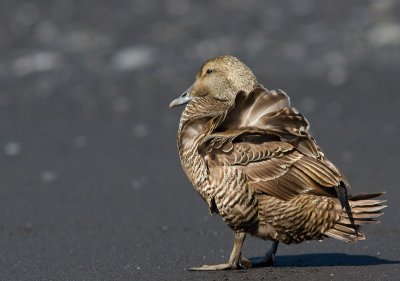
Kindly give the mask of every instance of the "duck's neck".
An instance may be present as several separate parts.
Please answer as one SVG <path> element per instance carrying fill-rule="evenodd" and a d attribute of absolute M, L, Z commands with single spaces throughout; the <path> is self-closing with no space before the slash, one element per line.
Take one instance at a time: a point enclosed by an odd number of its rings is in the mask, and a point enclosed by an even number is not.
<path fill-rule="evenodd" d="M 198 147 L 203 142 L 204 138 L 210 134 L 220 122 L 224 112 L 216 111 L 210 112 L 209 107 L 207 107 L 205 103 L 202 103 L 191 101 L 186 107 L 182 115 L 180 122 L 177 143 L 178 141 L 178 148 L 182 165 L 185 172 L 192 183 L 202 196 L 205 198 L 209 195 L 209 190 L 206 186 L 208 175 L 208 171 L 205 159 L 199 154 Z"/>
<path fill-rule="evenodd" d="M 228 101 L 216 101 L 215 99 L 208 97 L 197 97 L 190 101 L 186 106 L 182 114 L 180 121 L 178 135 L 178 146 L 180 151 L 185 150 L 194 145 L 198 145 L 200 140 L 213 131 L 220 123 L 224 117 L 227 110 L 231 105 L 232 102 Z"/>
<path fill-rule="evenodd" d="M 180 154 L 181 154 L 190 150 L 194 153 L 197 149 L 198 145 L 202 142 L 203 138 L 213 130 L 212 121 L 211 121 L 215 116 L 208 116 L 200 115 L 193 110 L 193 106 L 189 104 L 185 109 L 182 114 L 179 126 L 178 137 L 178 147 Z"/>

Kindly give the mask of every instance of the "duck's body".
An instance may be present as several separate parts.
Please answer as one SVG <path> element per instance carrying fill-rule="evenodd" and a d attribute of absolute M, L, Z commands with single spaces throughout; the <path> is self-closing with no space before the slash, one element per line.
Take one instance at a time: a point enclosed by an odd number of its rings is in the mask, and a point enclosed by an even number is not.
<path fill-rule="evenodd" d="M 246 182 L 246 176 L 239 170 L 232 166 L 216 165 L 210 162 L 207 156 L 202 155 L 199 148 L 212 133 L 215 122 L 214 117 L 208 118 L 193 119 L 189 117 L 190 121 L 184 122 L 178 134 L 178 146 L 181 162 L 184 170 L 194 187 L 208 204 L 210 212 L 219 214 L 230 227 L 235 230 L 248 230 L 256 225 L 257 221 L 257 197 L 253 189 L 252 191 Z M 188 104 L 182 116 L 190 116 L 192 104 Z"/>
<path fill-rule="evenodd" d="M 195 268 L 204 270 L 223 269 L 252 266 L 249 261 L 241 257 L 240 253 L 246 233 L 275 242 L 266 256 L 265 263 L 270 263 L 273 259 L 279 241 L 287 244 L 323 238 L 329 236 L 349 242 L 365 239 L 358 225 L 376 222 L 375 218 L 380 215 L 383 201 L 371 199 L 381 194 L 365 194 L 352 197 L 348 195 L 348 183 L 340 171 L 327 159 L 308 131 L 308 121 L 291 106 L 287 95 L 282 91 L 269 91 L 257 84 L 255 78 L 250 69 L 234 57 L 226 56 L 213 59 L 205 63 L 200 70 L 195 83 L 183 96 L 171 103 L 171 107 L 188 101 L 181 118 L 178 134 L 178 148 L 183 168 L 193 185 L 209 206 L 210 212 L 219 214 L 225 222 L 235 233 L 235 243 L 229 262 L 225 264 Z"/>

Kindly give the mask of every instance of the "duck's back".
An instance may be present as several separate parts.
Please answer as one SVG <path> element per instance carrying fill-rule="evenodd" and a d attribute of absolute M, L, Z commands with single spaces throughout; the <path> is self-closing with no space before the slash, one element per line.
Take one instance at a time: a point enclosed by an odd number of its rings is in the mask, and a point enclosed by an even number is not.
<path fill-rule="evenodd" d="M 327 159 L 308 131 L 308 121 L 290 105 L 289 99 L 283 91 L 269 91 L 257 85 L 251 93 L 238 93 L 234 104 L 222 114 L 190 120 L 181 125 L 178 140 L 178 145 L 184 170 L 195 187 L 208 204 L 211 211 L 220 214 L 226 223 L 235 231 L 245 231 L 265 239 L 272 239 L 288 243 L 298 243 L 305 240 L 320 239 L 325 235 L 340 236 L 343 240 L 362 239 L 364 235 L 358 229 L 355 223 L 358 218 L 352 212 L 349 200 L 347 181 L 340 171 Z M 380 205 L 381 201 L 375 200 L 374 205 Z"/>

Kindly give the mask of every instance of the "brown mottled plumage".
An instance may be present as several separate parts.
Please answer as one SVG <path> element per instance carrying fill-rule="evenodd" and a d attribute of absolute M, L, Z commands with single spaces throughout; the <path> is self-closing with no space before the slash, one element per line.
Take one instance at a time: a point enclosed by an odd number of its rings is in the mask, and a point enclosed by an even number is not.
<path fill-rule="evenodd" d="M 348 183 L 343 174 L 329 161 L 308 131 L 309 125 L 305 117 L 290 105 L 289 97 L 281 90 L 268 90 L 258 84 L 254 75 L 248 67 L 233 56 L 221 56 L 207 61 L 200 69 L 195 82 L 182 96 L 172 102 L 170 107 L 187 103 L 179 124 L 178 147 L 183 169 L 196 189 L 207 203 L 211 212 L 219 214 L 225 222 L 235 233 L 234 246 L 228 263 L 216 265 L 205 265 L 193 270 L 207 270 L 230 269 L 241 267 L 247 268 L 252 266 L 251 262 L 241 256 L 241 250 L 246 233 L 265 239 L 274 241 L 272 248 L 268 251 L 262 263 L 266 265 L 273 263 L 278 243 L 299 243 L 306 240 L 320 240 L 327 236 L 348 242 L 366 239 L 360 229 L 360 225 L 374 223 L 384 207 L 383 200 L 373 199 L 383 194 L 361 194 L 354 196 L 348 194 Z"/>

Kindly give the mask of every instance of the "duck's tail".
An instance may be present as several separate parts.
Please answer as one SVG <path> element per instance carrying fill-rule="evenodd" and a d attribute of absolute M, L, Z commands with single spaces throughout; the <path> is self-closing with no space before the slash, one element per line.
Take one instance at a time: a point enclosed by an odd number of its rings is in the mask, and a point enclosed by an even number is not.
<path fill-rule="evenodd" d="M 365 239 L 365 235 L 360 229 L 361 226 L 367 224 L 374 224 L 379 223 L 378 217 L 383 215 L 382 209 L 388 206 L 383 204 L 387 200 L 381 200 L 373 199 L 384 194 L 384 192 L 380 193 L 368 194 L 360 194 L 348 197 L 349 204 L 351 209 L 351 213 L 346 212 L 343 208 L 339 207 L 337 219 L 334 227 L 325 232 L 326 235 L 346 242 L 354 242 Z"/>

